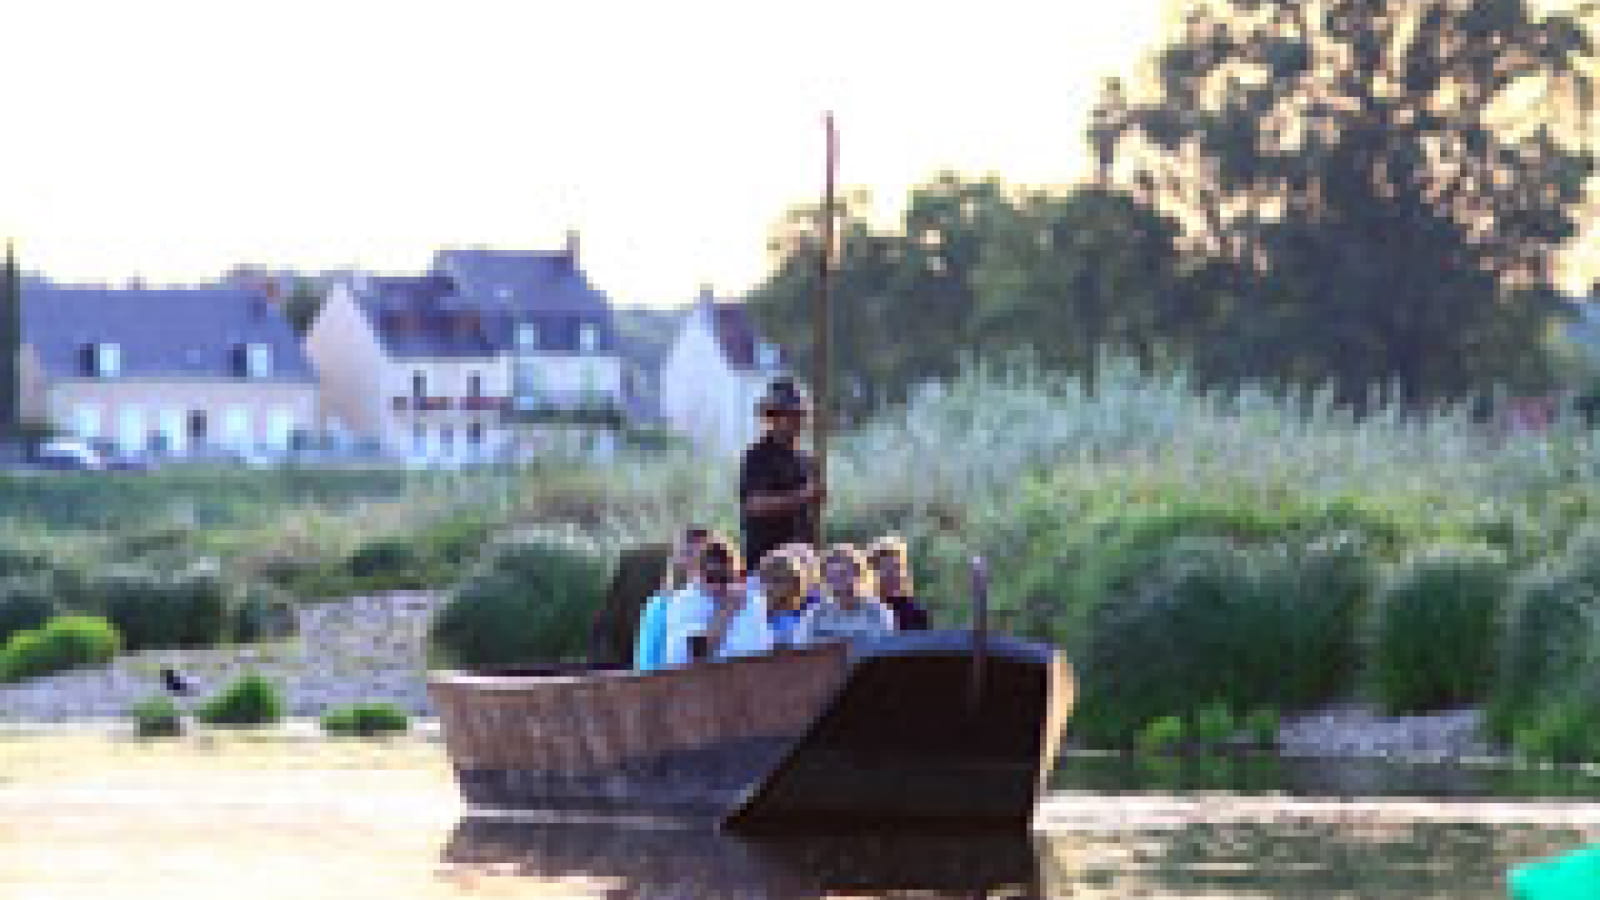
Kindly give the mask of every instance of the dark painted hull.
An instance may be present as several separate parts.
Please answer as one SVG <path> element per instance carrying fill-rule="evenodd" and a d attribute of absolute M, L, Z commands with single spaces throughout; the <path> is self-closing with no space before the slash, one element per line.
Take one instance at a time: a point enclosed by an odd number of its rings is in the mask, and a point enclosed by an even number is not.
<path fill-rule="evenodd" d="M 1055 752 L 1072 698 L 1071 676 L 1059 654 L 1047 647 L 1006 638 L 989 638 L 981 676 L 974 682 L 973 637 L 966 631 L 899 633 L 846 654 L 836 646 L 649 674 L 606 672 L 585 676 L 477 676 L 437 672 L 429 683 L 466 801 L 480 807 L 689 813 L 723 817 L 730 828 L 749 831 L 812 826 L 838 827 L 840 822 L 1025 823 Z"/>

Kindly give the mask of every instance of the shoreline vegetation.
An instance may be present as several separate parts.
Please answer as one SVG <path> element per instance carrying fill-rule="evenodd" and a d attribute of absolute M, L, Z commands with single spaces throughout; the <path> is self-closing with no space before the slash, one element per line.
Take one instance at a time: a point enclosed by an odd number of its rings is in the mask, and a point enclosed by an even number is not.
<path fill-rule="evenodd" d="M 1600 599 L 1600 442 L 1573 416 L 1538 434 L 1497 429 L 1474 402 L 1417 410 L 1376 392 L 1359 418 L 1328 390 L 1287 394 L 1256 386 L 1203 392 L 1181 371 L 1145 371 L 1128 359 L 1105 356 L 1091 383 L 1018 364 L 975 364 L 839 438 L 831 465 L 829 537 L 857 541 L 896 531 L 910 542 L 920 589 L 939 624 L 967 622 L 966 561 L 976 552 L 992 559 L 991 606 L 1001 628 L 1062 644 L 1078 673 L 1083 694 L 1068 733 L 1087 746 L 1131 746 L 1173 733 L 1209 733 L 1359 700 L 1393 715 L 1481 707 L 1487 740 L 1531 756 L 1570 760 L 1600 759 L 1600 728 L 1587 713 L 1600 697 Z M 608 568 L 624 545 L 663 539 L 685 520 L 734 530 L 733 462 L 675 451 L 594 464 L 554 462 L 518 469 L 449 472 L 187 471 L 0 479 L 0 642 L 69 612 L 103 616 L 140 647 L 197 646 L 274 637 L 296 607 L 358 594 L 481 583 L 509 536 L 584 555 Z M 170 596 L 209 616 L 202 634 L 165 621 Z M 577 628 L 583 617 L 548 615 L 549 627 Z M 544 646 L 573 646 L 572 636 L 545 637 Z"/>

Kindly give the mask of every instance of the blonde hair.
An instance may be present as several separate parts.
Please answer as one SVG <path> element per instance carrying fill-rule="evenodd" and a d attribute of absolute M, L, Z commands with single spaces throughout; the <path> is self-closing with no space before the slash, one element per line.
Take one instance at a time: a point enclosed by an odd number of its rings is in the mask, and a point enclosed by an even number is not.
<path fill-rule="evenodd" d="M 867 561 L 876 575 L 878 567 L 877 563 L 884 559 L 893 559 L 899 571 L 900 585 L 905 594 L 913 596 L 915 592 L 909 558 L 909 551 L 905 540 L 897 535 L 890 534 L 879 538 L 868 547 L 866 554 Z"/>
<path fill-rule="evenodd" d="M 786 598 L 789 602 L 783 608 L 799 608 L 815 579 L 804 561 L 789 553 L 775 552 L 765 557 L 758 568 L 758 576 L 769 599 L 773 597 L 770 586 L 775 579 L 784 576 L 792 576 L 795 586 L 793 595 Z"/>
<path fill-rule="evenodd" d="M 829 563 L 840 561 L 848 562 L 856 569 L 855 592 L 857 597 L 872 597 L 875 589 L 875 576 L 871 568 L 867 566 L 865 558 L 859 549 L 849 544 L 836 544 L 829 547 L 822 556 L 819 567 L 823 573 L 823 584 L 827 586 L 826 570 Z"/>

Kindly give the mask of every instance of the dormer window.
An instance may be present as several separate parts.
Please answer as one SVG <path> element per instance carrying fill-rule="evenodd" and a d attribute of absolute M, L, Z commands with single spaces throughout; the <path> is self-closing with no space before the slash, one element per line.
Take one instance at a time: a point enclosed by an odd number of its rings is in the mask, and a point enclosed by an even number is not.
<path fill-rule="evenodd" d="M 260 343 L 245 344 L 245 376 L 252 378 L 264 378 L 271 375 L 271 349 L 269 345 Z"/>
<path fill-rule="evenodd" d="M 599 332 L 597 326 L 590 323 L 580 324 L 578 335 L 579 353 L 591 354 L 597 352 L 599 344 Z"/>
<path fill-rule="evenodd" d="M 537 325 L 532 323 L 519 323 L 516 328 L 516 344 L 519 350 L 525 351 L 532 351 L 538 347 L 539 338 Z"/>
<path fill-rule="evenodd" d="M 97 342 L 83 345 L 82 352 L 83 372 L 88 375 L 98 377 L 117 377 L 121 372 L 120 358 L 120 344 L 105 342 Z"/>

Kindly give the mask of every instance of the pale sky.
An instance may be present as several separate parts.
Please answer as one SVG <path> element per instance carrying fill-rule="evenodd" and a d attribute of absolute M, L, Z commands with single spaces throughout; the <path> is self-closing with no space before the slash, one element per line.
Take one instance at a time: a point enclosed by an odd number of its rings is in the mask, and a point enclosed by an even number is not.
<path fill-rule="evenodd" d="M 841 0 L 785 4 L 716 0 L 634 3 L 359 0 L 39 1 L 8 5 L 0 63 L 6 125 L 0 145 L 0 234 L 17 238 L 24 267 L 63 280 L 180 282 L 207 279 L 240 262 L 313 270 L 351 265 L 392 272 L 421 271 L 437 246 L 481 244 L 510 249 L 555 249 L 569 227 L 580 230 L 584 268 L 619 303 L 684 303 L 705 282 L 730 295 L 752 287 L 767 271 L 769 230 L 789 206 L 817 198 L 822 184 L 822 112 L 834 109 L 841 134 L 841 182 L 870 189 L 885 215 L 894 214 L 908 187 L 945 168 L 1027 184 L 1069 183 L 1085 171 L 1084 121 L 1103 75 L 1129 69 L 1158 36 L 1162 0 L 988 0 L 982 3 L 900 3 Z"/>

